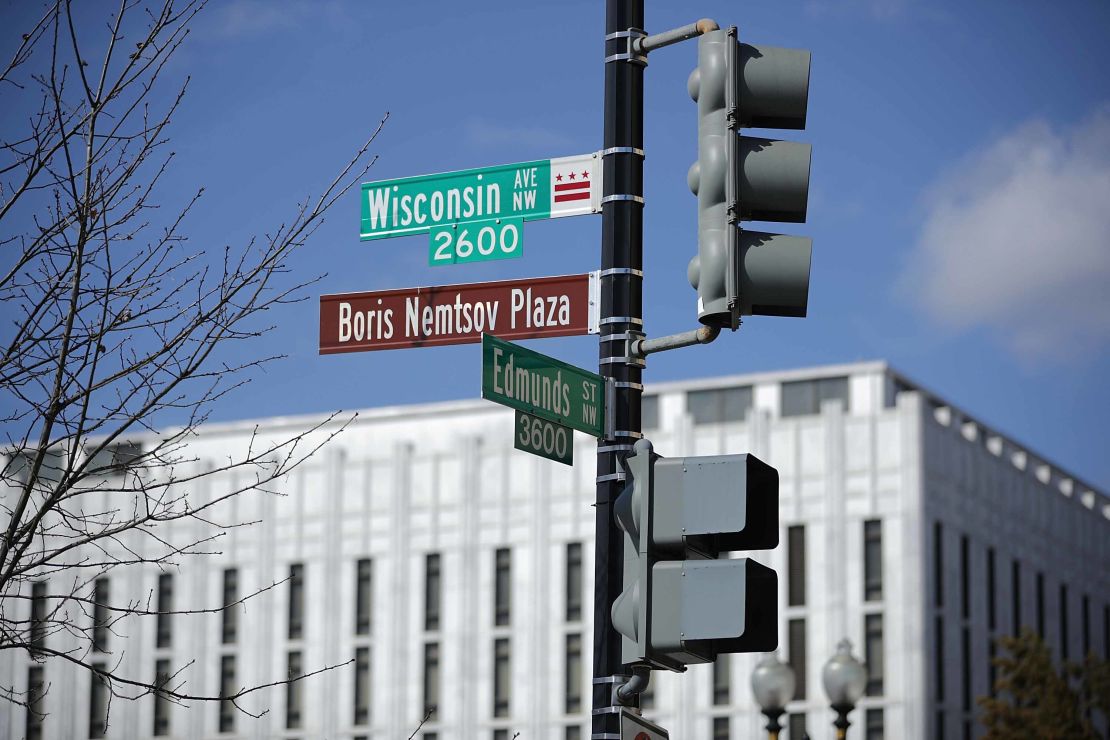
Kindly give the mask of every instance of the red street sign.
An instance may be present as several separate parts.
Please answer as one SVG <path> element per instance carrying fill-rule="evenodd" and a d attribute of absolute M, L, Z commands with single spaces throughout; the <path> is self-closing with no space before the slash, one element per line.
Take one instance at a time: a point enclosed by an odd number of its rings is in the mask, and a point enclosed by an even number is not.
<path fill-rule="evenodd" d="M 480 342 L 483 332 L 505 339 L 520 339 L 588 334 L 596 330 L 597 300 L 592 298 L 591 284 L 596 282 L 596 273 L 443 286 L 421 287 L 370 292 L 324 295 L 320 297 L 320 354 L 446 345 Z"/>

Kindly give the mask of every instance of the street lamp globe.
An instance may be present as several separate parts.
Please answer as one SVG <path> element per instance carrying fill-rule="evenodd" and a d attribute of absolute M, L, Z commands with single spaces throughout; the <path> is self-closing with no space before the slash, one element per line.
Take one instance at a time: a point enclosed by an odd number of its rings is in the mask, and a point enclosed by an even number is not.
<path fill-rule="evenodd" d="M 792 668 L 779 660 L 776 653 L 768 653 L 762 659 L 752 673 L 751 684 L 754 696 L 763 713 L 768 719 L 767 729 L 771 740 L 777 740 L 781 725 L 778 720 L 784 711 L 786 703 L 793 698 L 795 690 L 795 676 Z"/>
<path fill-rule="evenodd" d="M 851 654 L 851 641 L 844 639 L 838 643 L 837 653 L 826 662 L 822 672 L 823 685 L 832 707 L 838 715 L 834 725 L 837 729 L 837 738 L 844 738 L 849 724 L 847 717 L 864 693 L 867 679 L 867 675 L 864 665 Z"/>

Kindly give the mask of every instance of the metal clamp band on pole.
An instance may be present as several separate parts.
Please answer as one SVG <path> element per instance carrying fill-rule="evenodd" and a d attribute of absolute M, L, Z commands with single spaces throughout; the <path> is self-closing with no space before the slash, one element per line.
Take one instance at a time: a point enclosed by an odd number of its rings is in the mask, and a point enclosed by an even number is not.
<path fill-rule="evenodd" d="M 626 194 L 612 194 L 601 197 L 601 201 L 602 205 L 611 202 L 626 201 L 638 203 L 642 205 L 645 203 L 644 198 L 641 196 Z"/>
<path fill-rule="evenodd" d="M 614 444 L 612 445 L 599 445 L 596 451 L 600 453 L 605 452 L 633 452 L 634 446 L 630 444 Z"/>
<path fill-rule="evenodd" d="M 618 733 L 609 733 L 595 733 L 591 735 L 591 740 L 621 740 L 621 735 Z"/>
<path fill-rule="evenodd" d="M 622 472 L 615 473 L 597 476 L 595 480 L 598 483 L 610 481 L 626 481 L 626 473 Z"/>
<path fill-rule="evenodd" d="M 625 388 L 643 391 L 644 386 L 642 383 L 630 382 L 624 382 L 618 381 L 614 382 L 614 386 L 618 388 Z"/>
<path fill-rule="evenodd" d="M 630 677 L 626 675 L 611 675 L 613 676 L 597 677 L 592 678 L 591 683 L 594 685 L 601 685 L 615 683 L 625 683 Z"/>
<path fill-rule="evenodd" d="M 626 340 L 630 338 L 630 332 L 625 331 L 602 335 L 599 335 L 599 341 L 605 342 Z M 642 335 L 638 332 L 631 332 L 638 337 Z"/>
<path fill-rule="evenodd" d="M 642 432 L 637 431 L 617 430 L 612 433 L 613 439 L 620 437 L 638 439 L 644 438 Z"/>
<path fill-rule="evenodd" d="M 640 367 L 644 367 L 644 361 L 634 357 L 618 356 L 601 358 L 598 364 L 622 364 Z"/>
<path fill-rule="evenodd" d="M 636 53 L 619 53 L 611 55 L 605 57 L 605 63 L 622 62 L 643 66 L 647 66 L 647 59 L 645 55 Z"/>
<path fill-rule="evenodd" d="M 623 38 L 640 38 L 648 36 L 647 32 L 645 30 L 636 28 L 629 28 L 628 30 L 618 31 L 607 34 L 604 37 L 606 41 Z"/>
<path fill-rule="evenodd" d="M 612 275 L 632 275 L 640 277 L 644 275 L 643 270 L 631 268 L 608 268 L 608 269 L 598 271 L 601 278 Z"/>
<path fill-rule="evenodd" d="M 624 323 L 642 326 L 643 322 L 641 318 L 628 316 L 611 316 L 602 318 L 599 322 L 600 325 L 606 325 L 616 323 Z"/>
<path fill-rule="evenodd" d="M 615 154 L 631 154 L 639 156 L 642 158 L 646 157 L 644 149 L 633 147 L 610 147 L 600 151 L 603 158 Z"/>

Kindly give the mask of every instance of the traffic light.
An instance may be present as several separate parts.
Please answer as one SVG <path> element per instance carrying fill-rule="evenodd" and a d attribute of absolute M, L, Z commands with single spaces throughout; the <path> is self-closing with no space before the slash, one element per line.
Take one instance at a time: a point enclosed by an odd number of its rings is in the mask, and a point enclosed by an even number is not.
<path fill-rule="evenodd" d="M 717 559 L 725 551 L 771 549 L 778 545 L 778 471 L 749 454 L 677 458 L 663 458 L 654 453 L 650 441 L 641 438 L 624 464 L 629 480 L 614 504 L 614 513 L 625 540 L 623 591 L 610 610 L 614 627 L 622 636 L 622 661 L 682 672 L 687 664 L 712 662 L 719 653 L 769 651 L 777 647 L 777 577 L 774 571 L 750 559 Z"/>
<path fill-rule="evenodd" d="M 698 254 L 689 263 L 688 278 L 698 293 L 698 316 L 704 325 L 737 329 L 741 315 L 802 316 L 806 315 L 812 241 L 805 238 L 738 229 L 742 220 L 804 222 L 806 217 L 811 151 L 810 145 L 737 135 L 742 127 L 801 129 L 805 127 L 809 80 L 810 56 L 808 51 L 739 44 L 735 27 L 703 34 L 698 38 L 698 66 L 689 77 L 688 89 L 698 109 L 698 159 L 689 170 L 688 184 L 698 199 Z"/>

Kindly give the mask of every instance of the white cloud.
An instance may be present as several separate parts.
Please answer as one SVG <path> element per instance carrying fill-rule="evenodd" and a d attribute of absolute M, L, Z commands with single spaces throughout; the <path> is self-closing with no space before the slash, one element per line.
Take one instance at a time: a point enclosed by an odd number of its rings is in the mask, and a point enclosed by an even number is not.
<path fill-rule="evenodd" d="M 866 14 L 879 21 L 898 19 L 904 17 L 910 9 L 913 0 L 810 0 L 804 4 L 805 11 L 812 17 L 817 18 L 837 14 L 849 14 L 853 15 Z"/>
<path fill-rule="evenodd" d="M 236 38 L 265 35 L 297 28 L 305 23 L 325 21 L 333 22 L 339 14 L 340 9 L 336 2 L 323 2 L 319 0 L 230 0 L 216 5 L 210 22 L 216 35 L 225 38 Z"/>
<path fill-rule="evenodd" d="M 996 331 L 1022 358 L 1087 354 L 1110 344 L 1110 109 L 1107 105 L 1074 127 L 1062 130 L 1041 121 L 1028 122 L 962 162 L 935 184 L 927 201 L 928 213 L 900 285 L 930 317 L 951 328 L 966 329 L 983 326 Z"/>

